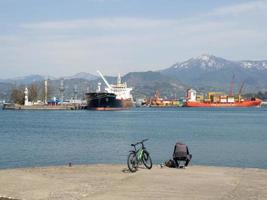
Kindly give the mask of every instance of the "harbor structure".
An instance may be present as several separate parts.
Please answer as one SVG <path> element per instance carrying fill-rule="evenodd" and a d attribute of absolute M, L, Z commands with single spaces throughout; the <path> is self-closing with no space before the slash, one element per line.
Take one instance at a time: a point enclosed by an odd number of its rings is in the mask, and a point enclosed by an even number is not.
<path fill-rule="evenodd" d="M 37 102 L 33 102 L 29 101 L 29 91 L 27 87 L 25 87 L 24 92 L 24 100 L 23 104 L 9 103 L 7 103 L 3 104 L 3 109 L 10 110 L 70 110 L 85 109 L 86 105 L 86 103 L 81 100 L 77 99 L 77 94 L 74 95 L 76 99 L 73 99 L 67 102 L 64 102 L 64 93 L 63 95 L 64 89 L 64 83 L 63 85 L 61 81 L 60 90 L 61 102 L 61 104 L 59 99 L 55 97 L 48 99 L 48 81 L 47 78 L 44 82 L 44 97 L 43 101 L 37 100 Z M 77 91 L 77 85 L 75 91 Z"/>
<path fill-rule="evenodd" d="M 59 92 L 60 90 L 60 94 L 61 100 L 60 98 L 62 104 L 64 101 L 64 93 L 65 89 L 64 84 L 64 79 L 62 79 L 60 83 Z"/>
<path fill-rule="evenodd" d="M 24 105 L 27 106 L 31 105 L 31 104 L 28 99 L 28 89 L 29 88 L 25 87 L 24 94 L 25 94 L 24 99 Z"/>
<path fill-rule="evenodd" d="M 47 104 L 48 102 L 48 81 L 46 78 L 44 82 L 45 95 L 44 100 L 44 104 Z"/>

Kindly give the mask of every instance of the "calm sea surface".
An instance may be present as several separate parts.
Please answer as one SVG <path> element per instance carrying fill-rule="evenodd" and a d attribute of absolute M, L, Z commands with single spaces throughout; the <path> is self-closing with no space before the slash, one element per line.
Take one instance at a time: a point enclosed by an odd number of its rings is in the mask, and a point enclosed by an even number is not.
<path fill-rule="evenodd" d="M 127 111 L 104 112 L 90 111 L 0 111 L 0 168 L 28 167 L 33 166 L 64 165 L 70 162 L 74 164 L 103 163 L 126 163 L 128 152 L 131 148 L 130 144 L 145 138 L 150 138 L 145 144 L 150 153 L 154 163 L 160 163 L 171 158 L 174 145 L 177 141 L 185 142 L 193 155 L 192 164 L 205 165 L 247 167 L 267 168 L 267 108 L 208 109 L 186 108 L 169 108 L 165 109 L 153 108 L 135 108 Z"/>

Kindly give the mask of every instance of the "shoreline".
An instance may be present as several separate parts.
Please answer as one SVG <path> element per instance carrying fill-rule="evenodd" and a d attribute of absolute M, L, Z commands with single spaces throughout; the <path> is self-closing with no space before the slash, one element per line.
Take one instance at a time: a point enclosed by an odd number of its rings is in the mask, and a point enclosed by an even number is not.
<path fill-rule="evenodd" d="M 73 163 L 72 162 L 70 167 L 68 163 L 64 165 L 60 164 L 56 165 L 44 165 L 28 166 L 16 167 L 12 167 L 0 168 L 0 173 L 1 171 L 10 170 L 20 170 L 35 169 L 40 168 L 38 169 L 47 168 L 58 168 L 71 167 L 78 166 L 82 167 L 97 166 L 123 166 L 126 168 L 127 168 L 127 164 L 126 162 L 124 163 L 76 163 L 78 164 Z M 267 172 L 267 168 L 253 167 L 249 167 L 231 166 L 214 165 L 196 164 L 192 164 L 190 163 L 188 167 L 185 168 L 196 167 L 217 168 L 241 169 L 256 170 L 266 170 Z M 161 167 L 159 166 L 163 163 L 153 163 L 153 168 L 156 167 Z M 169 168 L 165 166 L 164 166 L 163 168 Z"/>
<path fill-rule="evenodd" d="M 23 166 L 19 167 L 20 166 L 10 167 L 5 167 L 1 168 L 0 166 L 0 172 L 4 170 L 21 170 L 26 169 L 45 168 L 52 168 L 65 167 L 69 167 L 69 164 L 71 164 L 71 166 L 96 166 L 100 165 L 111 166 L 125 166 L 127 169 L 127 163 L 125 162 L 103 163 L 105 162 L 95 163 L 74 163 L 70 162 L 72 163 L 60 164 L 42 165 L 27 166 Z M 234 166 L 228 165 L 230 166 L 224 165 L 217 165 L 201 164 L 197 164 L 190 162 L 188 167 L 205 167 L 220 168 L 247 169 L 251 169 L 266 170 L 267 172 L 267 168 L 261 167 L 250 167 Z M 153 167 L 157 166 L 158 168 L 161 164 L 165 163 L 163 162 L 159 163 L 153 163 Z"/>
<path fill-rule="evenodd" d="M 148 170 L 142 167 L 135 173 L 129 173 L 126 165 L 118 164 L 90 164 L 88 165 L 56 166 L 6 169 L 0 169 L 0 197 L 8 197 L 19 200 L 24 199 L 30 200 L 47 199 L 62 199 L 66 200 L 71 199 L 114 199 L 118 200 L 131 199 L 224 199 L 267 199 L 267 169 L 251 168 L 221 167 L 189 165 L 186 169 L 162 168 L 158 165 L 154 165 L 152 169 Z"/>

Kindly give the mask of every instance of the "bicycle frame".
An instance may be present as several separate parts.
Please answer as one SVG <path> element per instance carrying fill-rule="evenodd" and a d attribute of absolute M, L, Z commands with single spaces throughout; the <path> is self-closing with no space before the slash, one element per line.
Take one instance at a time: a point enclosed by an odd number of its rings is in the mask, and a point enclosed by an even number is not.
<path fill-rule="evenodd" d="M 135 144 L 132 144 L 130 145 L 134 147 L 134 150 L 129 151 L 132 152 L 136 155 L 136 159 L 138 163 L 142 162 L 143 157 L 144 153 L 143 153 L 146 148 L 145 149 L 144 142 L 148 140 L 149 139 L 146 139 L 142 141 Z M 138 145 L 141 144 L 141 147 L 138 149 L 136 149 L 137 144 Z"/>
<path fill-rule="evenodd" d="M 136 155 L 137 161 L 140 162 L 142 160 L 143 156 L 144 149 L 142 148 L 141 148 L 137 150 Z"/>

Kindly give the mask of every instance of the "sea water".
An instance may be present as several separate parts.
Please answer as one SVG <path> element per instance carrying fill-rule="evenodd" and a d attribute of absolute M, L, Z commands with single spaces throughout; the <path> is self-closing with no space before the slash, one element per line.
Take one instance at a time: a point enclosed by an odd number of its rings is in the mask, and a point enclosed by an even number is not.
<path fill-rule="evenodd" d="M 191 164 L 198 165 L 267 168 L 267 108 L 134 108 L 123 111 L 14 111 L 0 110 L 0 168 L 9 168 L 56 165 L 79 164 L 106 163 L 115 163 L 126 164 L 128 153 L 131 148 L 130 144 L 149 137 L 145 145 L 151 156 L 154 163 L 159 164 L 171 158 L 174 146 L 177 141 L 185 142 L 193 156 Z"/>

